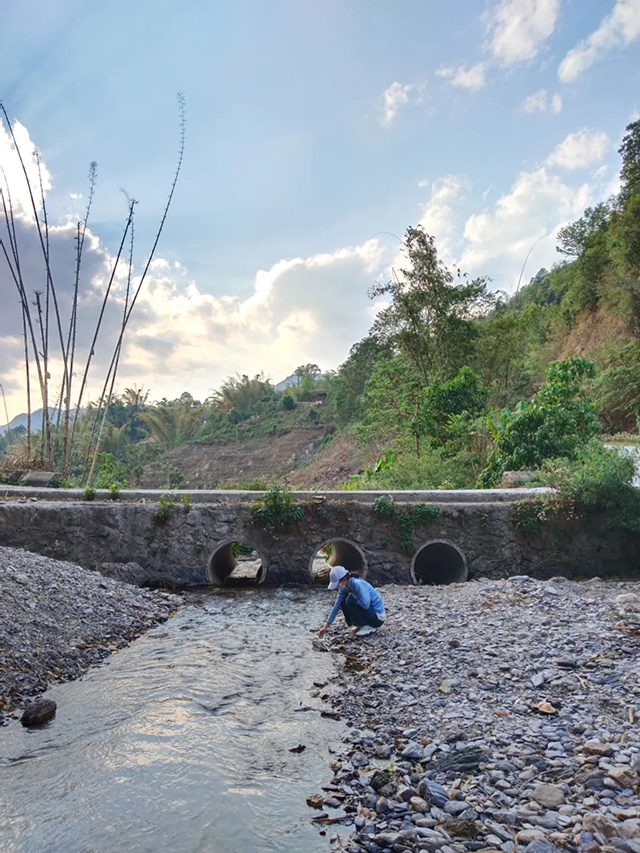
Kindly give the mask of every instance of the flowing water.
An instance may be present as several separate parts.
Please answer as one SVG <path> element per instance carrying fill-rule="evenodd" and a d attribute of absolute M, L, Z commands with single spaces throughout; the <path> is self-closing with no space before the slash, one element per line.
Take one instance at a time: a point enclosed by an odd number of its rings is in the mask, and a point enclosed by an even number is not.
<path fill-rule="evenodd" d="M 0 851 L 6 853 L 113 853 L 117 851 L 195 853 L 326 852 L 329 843 L 309 821 L 313 815 L 304 798 L 329 780 L 329 747 L 343 736 L 343 724 L 320 717 L 319 712 L 296 710 L 320 702 L 309 697 L 314 682 L 324 682 L 331 676 L 332 658 L 312 648 L 309 628 L 320 625 L 330 604 L 318 590 L 285 590 L 206 595 L 78 681 L 57 687 L 46 694 L 58 702 L 57 718 L 42 730 L 25 730 L 16 722 L 0 730 Z M 300 743 L 307 747 L 300 755 L 288 751 Z"/>

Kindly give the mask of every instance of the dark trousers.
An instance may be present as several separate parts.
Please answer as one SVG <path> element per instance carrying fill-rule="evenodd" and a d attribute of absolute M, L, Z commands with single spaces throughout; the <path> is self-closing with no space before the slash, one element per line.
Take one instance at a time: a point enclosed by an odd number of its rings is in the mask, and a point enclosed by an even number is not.
<path fill-rule="evenodd" d="M 348 626 L 363 626 L 368 625 L 377 628 L 384 624 L 379 618 L 373 607 L 366 609 L 359 605 L 352 595 L 348 595 L 341 607 L 343 613 Z"/>

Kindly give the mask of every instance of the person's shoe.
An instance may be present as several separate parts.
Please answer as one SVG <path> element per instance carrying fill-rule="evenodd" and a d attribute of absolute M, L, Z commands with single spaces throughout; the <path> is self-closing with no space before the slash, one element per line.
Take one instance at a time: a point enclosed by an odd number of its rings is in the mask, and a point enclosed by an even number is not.
<path fill-rule="evenodd" d="M 358 636 L 366 636 L 371 634 L 376 633 L 377 629 L 374 627 L 369 625 L 365 625 L 358 630 L 356 634 Z"/>

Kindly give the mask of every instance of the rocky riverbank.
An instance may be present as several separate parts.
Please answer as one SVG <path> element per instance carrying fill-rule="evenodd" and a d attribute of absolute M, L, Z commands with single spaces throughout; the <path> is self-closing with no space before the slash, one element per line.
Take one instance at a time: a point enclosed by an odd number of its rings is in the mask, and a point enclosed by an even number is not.
<path fill-rule="evenodd" d="M 62 561 L 54 560 L 17 549 L 0 547 L 0 725 L 3 716 L 24 706 L 28 699 L 42 693 L 53 683 L 74 679 L 83 674 L 91 665 L 101 663 L 114 651 L 120 648 L 152 626 L 167 619 L 182 601 L 174 595 L 142 589 Z"/>
<path fill-rule="evenodd" d="M 329 648 L 347 656 L 333 697 L 322 696 L 350 728 L 342 752 L 331 765 L 335 776 L 320 797 L 309 798 L 310 805 L 323 809 L 325 822 L 353 817 L 356 830 L 349 841 L 333 838 L 336 849 L 372 853 L 414 851 L 461 853 L 472 851 L 547 853 L 554 851 L 640 853 L 640 657 L 640 583 L 572 582 L 559 578 L 544 582 L 518 576 L 507 581 L 479 581 L 462 585 L 382 589 L 389 621 L 376 635 L 357 639 L 341 627 L 329 634 Z"/>

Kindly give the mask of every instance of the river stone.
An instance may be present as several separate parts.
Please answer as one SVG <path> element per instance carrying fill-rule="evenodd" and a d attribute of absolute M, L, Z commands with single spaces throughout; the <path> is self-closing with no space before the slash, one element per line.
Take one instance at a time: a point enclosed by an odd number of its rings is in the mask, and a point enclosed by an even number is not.
<path fill-rule="evenodd" d="M 401 754 L 403 758 L 415 761 L 421 760 L 423 756 L 423 749 L 418 743 L 414 742 L 410 742 L 403 750 Z"/>
<path fill-rule="evenodd" d="M 523 853 L 554 853 L 558 849 L 554 844 L 547 840 L 539 839 L 541 840 L 535 840 L 528 844 Z"/>
<path fill-rule="evenodd" d="M 442 828 L 446 830 L 448 834 L 454 837 L 474 838 L 478 834 L 480 826 L 476 821 L 459 818 L 452 818 L 443 824 Z"/>
<path fill-rule="evenodd" d="M 412 796 L 409 801 L 410 808 L 415 812 L 422 813 L 427 813 L 430 809 L 429 803 L 422 798 L 418 796 Z"/>
<path fill-rule="evenodd" d="M 612 748 L 610 744 L 603 743 L 597 740 L 593 740 L 585 743 L 582 748 L 583 751 L 588 754 L 600 756 L 610 756 L 612 752 Z"/>
<path fill-rule="evenodd" d="M 640 780 L 638 775 L 635 771 L 628 767 L 623 765 L 619 765 L 608 770 L 608 776 L 624 788 L 635 788 L 638 784 Z"/>
<path fill-rule="evenodd" d="M 39 699 L 30 703 L 25 709 L 21 717 L 21 721 L 22 725 L 28 727 L 41 726 L 50 720 L 55 716 L 57 707 L 56 703 L 52 700 L 48 699 Z"/>
<path fill-rule="evenodd" d="M 430 763 L 427 768 L 431 772 L 445 772 L 450 771 L 461 772 L 478 770 L 480 763 L 486 763 L 488 759 L 487 754 L 480 747 L 471 747 L 459 750 Z"/>
<path fill-rule="evenodd" d="M 549 809 L 554 809 L 565 803 L 565 797 L 563 792 L 559 787 L 548 784 L 541 784 L 534 789 L 533 798 L 542 806 Z"/>

